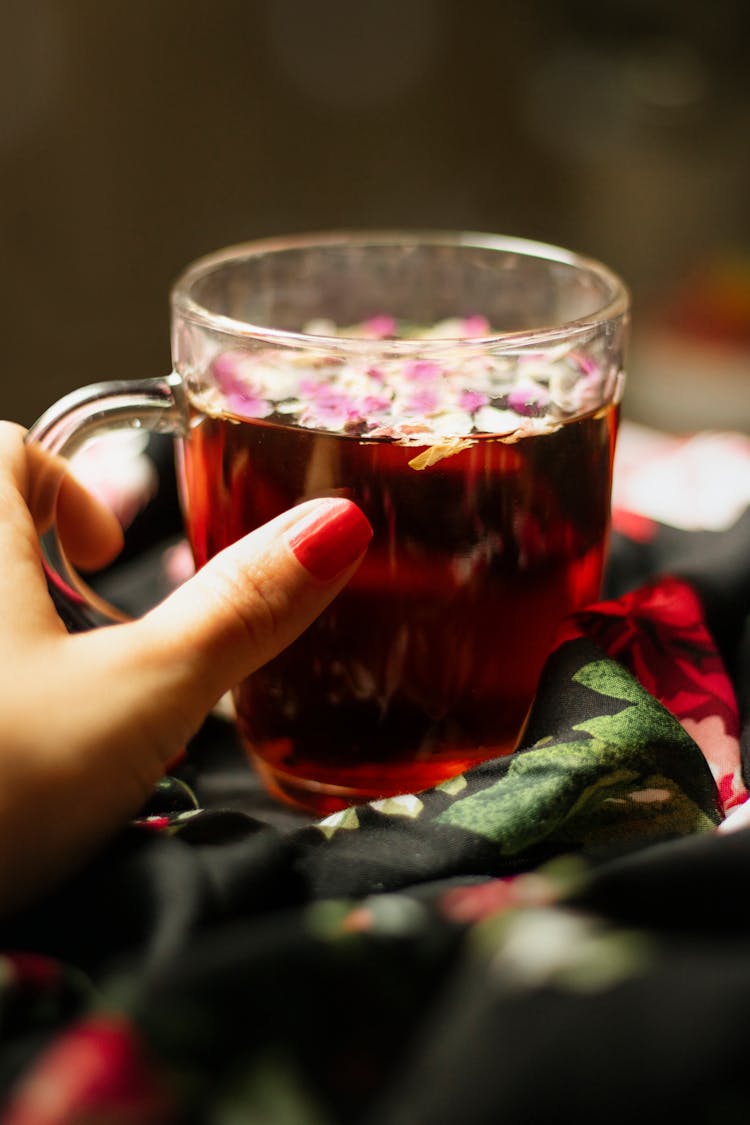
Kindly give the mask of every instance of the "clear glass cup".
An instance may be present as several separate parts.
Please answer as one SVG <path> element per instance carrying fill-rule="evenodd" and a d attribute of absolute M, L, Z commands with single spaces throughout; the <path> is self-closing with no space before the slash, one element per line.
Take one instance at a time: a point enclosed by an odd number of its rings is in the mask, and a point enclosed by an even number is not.
<path fill-rule="evenodd" d="M 129 424 L 174 433 L 185 527 L 198 567 L 223 547 L 295 503 L 318 496 L 348 496 L 363 508 L 375 530 L 367 556 L 348 586 L 299 640 L 234 690 L 237 719 L 247 750 L 271 793 L 319 812 L 436 784 L 484 759 L 511 751 L 517 743 L 551 639 L 562 618 L 598 596 L 607 544 L 611 480 L 628 324 L 628 295 L 621 281 L 604 265 L 560 249 L 516 239 L 466 233 L 335 233 L 245 244 L 208 256 L 186 269 L 172 293 L 173 372 L 168 378 L 85 388 L 61 401 L 32 428 L 30 438 L 67 457 L 101 429 Z M 66 563 L 53 529 L 44 544 L 51 587 L 71 627 L 89 627 L 121 616 L 94 598 Z"/>

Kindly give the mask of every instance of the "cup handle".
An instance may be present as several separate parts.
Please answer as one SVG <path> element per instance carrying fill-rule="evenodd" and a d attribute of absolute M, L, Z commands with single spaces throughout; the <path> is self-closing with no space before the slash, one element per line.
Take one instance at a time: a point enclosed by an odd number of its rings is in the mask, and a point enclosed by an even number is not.
<path fill-rule="evenodd" d="M 114 430 L 126 428 L 144 429 L 158 433 L 185 434 L 188 427 L 188 410 L 180 376 L 173 373 L 165 378 L 104 382 L 80 388 L 59 400 L 36 421 L 25 436 L 27 444 L 35 443 L 50 454 L 68 459 L 92 438 Z M 128 620 L 127 615 L 97 596 L 83 581 L 67 560 L 54 523 L 40 534 L 42 560 L 51 596 L 68 630 L 74 632 Z M 41 485 L 45 490 L 45 507 L 54 512 L 62 474 L 58 471 L 45 475 Z"/>

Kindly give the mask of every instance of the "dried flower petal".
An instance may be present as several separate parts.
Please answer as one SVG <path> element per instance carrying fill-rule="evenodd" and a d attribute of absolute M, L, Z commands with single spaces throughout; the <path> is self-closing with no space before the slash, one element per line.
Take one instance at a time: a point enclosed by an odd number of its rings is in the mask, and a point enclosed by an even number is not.
<path fill-rule="evenodd" d="M 481 407 L 487 405 L 490 401 L 487 393 L 483 391 L 471 390 L 463 390 L 459 392 L 457 400 L 458 405 L 464 410 L 473 413 Z"/>
<path fill-rule="evenodd" d="M 370 338 L 377 339 L 385 339 L 394 337 L 397 333 L 397 323 L 394 317 L 384 314 L 380 314 L 369 318 L 364 322 L 364 330 L 362 334 Z"/>
<path fill-rule="evenodd" d="M 410 468 L 417 470 L 423 470 L 446 458 L 453 456 L 474 444 L 472 439 L 463 438 L 448 440 L 434 444 L 408 462 Z"/>
<path fill-rule="evenodd" d="M 419 360 L 414 361 L 407 361 L 403 367 L 403 377 L 412 382 L 423 383 L 432 382 L 440 378 L 444 374 L 444 369 L 438 364 L 431 361 Z"/>
<path fill-rule="evenodd" d="M 489 322 L 485 316 L 478 314 L 464 318 L 462 326 L 464 337 L 469 338 L 485 337 L 490 335 L 490 326 Z"/>
<path fill-rule="evenodd" d="M 229 410 L 240 417 L 269 419 L 319 430 L 422 445 L 442 451 L 446 442 L 488 433 L 511 443 L 530 433 L 552 432 L 566 419 L 599 406 L 606 375 L 597 357 L 580 345 L 574 350 L 567 342 L 545 349 L 469 349 L 467 340 L 492 335 L 488 320 L 480 314 L 445 319 L 430 325 L 406 324 L 385 313 L 341 329 L 333 321 L 318 319 L 305 326 L 308 333 L 372 340 L 374 350 L 337 351 L 302 347 L 233 349 L 215 356 L 207 384 L 198 377 L 188 379 L 188 387 L 207 414 Z M 385 351 L 378 355 L 378 342 L 387 339 L 425 340 L 425 354 L 417 359 Z M 440 362 L 430 355 L 431 341 L 440 341 Z M 456 352 L 446 353 L 445 342 L 456 340 Z"/>

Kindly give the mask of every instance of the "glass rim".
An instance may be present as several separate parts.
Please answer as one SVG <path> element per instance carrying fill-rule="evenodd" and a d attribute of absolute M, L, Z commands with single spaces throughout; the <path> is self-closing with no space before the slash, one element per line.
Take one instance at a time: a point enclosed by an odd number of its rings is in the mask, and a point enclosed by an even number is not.
<path fill-rule="evenodd" d="M 604 324 L 628 316 L 630 296 L 627 286 L 614 271 L 595 258 L 551 244 L 524 238 L 470 231 L 363 229 L 331 231 L 255 239 L 230 245 L 200 257 L 185 268 L 172 286 L 170 299 L 173 310 L 186 319 L 222 334 L 292 348 L 343 351 L 353 353 L 372 352 L 373 348 L 392 355 L 432 352 L 460 349 L 511 349 L 552 344 L 591 333 Z M 298 332 L 240 320 L 208 309 L 193 297 L 191 291 L 196 283 L 227 264 L 287 250 L 322 248 L 349 245 L 393 246 L 418 244 L 475 248 L 516 254 L 532 259 L 565 265 L 593 275 L 606 286 L 608 299 L 597 309 L 586 316 L 535 328 L 499 332 L 471 338 L 432 337 L 428 339 L 377 339 Z"/>

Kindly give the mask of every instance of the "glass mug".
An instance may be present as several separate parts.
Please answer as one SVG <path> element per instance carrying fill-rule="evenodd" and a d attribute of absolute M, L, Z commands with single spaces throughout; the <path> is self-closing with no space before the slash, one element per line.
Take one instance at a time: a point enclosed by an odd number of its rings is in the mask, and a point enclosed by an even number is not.
<path fill-rule="evenodd" d="M 248 243 L 207 256 L 188 268 L 172 290 L 173 373 L 166 378 L 95 385 L 70 394 L 45 413 L 29 434 L 50 451 L 70 457 L 92 436 L 124 425 L 174 434 L 181 504 L 188 537 L 198 566 L 231 542 L 293 505 L 320 496 L 348 496 L 364 510 L 375 530 L 367 555 L 347 587 L 298 640 L 234 690 L 237 722 L 250 756 L 272 794 L 324 814 L 352 803 L 429 787 L 516 746 L 549 645 L 562 618 L 599 595 L 608 533 L 612 471 L 628 321 L 628 293 L 607 267 L 562 249 L 510 238 L 464 233 L 337 233 Z M 53 528 L 42 541 L 50 588 L 70 629 L 119 620 L 118 611 L 97 600 L 67 564 Z"/>

